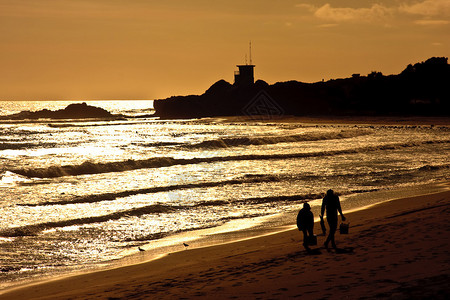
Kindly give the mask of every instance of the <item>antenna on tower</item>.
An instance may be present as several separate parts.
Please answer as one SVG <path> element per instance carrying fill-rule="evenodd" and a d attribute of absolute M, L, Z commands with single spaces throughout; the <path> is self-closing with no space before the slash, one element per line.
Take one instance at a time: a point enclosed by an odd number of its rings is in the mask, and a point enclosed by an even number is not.
<path fill-rule="evenodd" d="M 249 43 L 249 62 L 251 66 L 252 64 L 252 58 L 251 51 L 252 49 L 251 44 L 251 40 Z"/>

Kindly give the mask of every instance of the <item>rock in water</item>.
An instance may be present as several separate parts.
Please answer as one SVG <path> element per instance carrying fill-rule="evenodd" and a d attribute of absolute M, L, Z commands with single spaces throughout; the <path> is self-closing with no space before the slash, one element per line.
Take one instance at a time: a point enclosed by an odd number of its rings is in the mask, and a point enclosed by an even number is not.
<path fill-rule="evenodd" d="M 82 103 L 69 104 L 66 108 L 60 110 L 52 111 L 45 109 L 38 111 L 33 112 L 27 111 L 23 111 L 19 113 L 0 117 L 0 119 L 7 120 L 13 120 L 36 119 L 79 119 L 96 118 L 111 119 L 115 119 L 123 117 L 119 115 L 114 115 L 102 108 L 88 105 L 84 102 Z"/>

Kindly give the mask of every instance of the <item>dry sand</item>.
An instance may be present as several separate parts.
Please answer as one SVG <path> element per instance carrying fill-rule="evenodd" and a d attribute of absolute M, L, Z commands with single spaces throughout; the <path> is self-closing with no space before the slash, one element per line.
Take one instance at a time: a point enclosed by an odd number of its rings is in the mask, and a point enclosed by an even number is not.
<path fill-rule="evenodd" d="M 368 209 L 346 215 L 351 224 L 349 235 L 336 235 L 338 247 L 343 251 L 330 251 L 320 248 L 320 254 L 307 255 L 301 245 L 301 234 L 295 229 L 271 235 L 228 244 L 181 251 L 147 263 L 54 280 L 7 291 L 0 295 L 0 299 L 190 299 L 194 298 L 215 299 L 285 299 L 290 298 L 313 299 L 372 299 L 376 298 L 403 299 L 448 299 L 450 292 L 450 258 L 449 251 L 450 225 L 450 191 L 441 193 L 395 200 L 376 205 Z M 315 233 L 320 232 L 320 226 L 315 225 Z M 319 246 L 326 237 L 319 236 Z"/>

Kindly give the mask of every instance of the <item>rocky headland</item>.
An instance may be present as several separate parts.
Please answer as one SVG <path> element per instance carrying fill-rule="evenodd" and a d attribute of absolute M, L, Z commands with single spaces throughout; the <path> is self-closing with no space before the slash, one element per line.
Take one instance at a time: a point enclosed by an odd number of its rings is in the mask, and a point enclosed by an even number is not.
<path fill-rule="evenodd" d="M 372 72 L 366 76 L 354 74 L 349 78 L 332 80 L 313 83 L 304 83 L 296 81 L 280 82 L 270 85 L 262 80 L 258 80 L 253 84 L 243 85 L 231 84 L 224 80 L 220 80 L 215 83 L 202 95 L 176 96 L 164 99 L 154 100 L 154 106 L 157 116 L 168 119 L 177 118 L 192 118 L 222 116 L 238 116 L 242 115 L 253 116 L 263 115 L 273 117 L 290 115 L 295 116 L 407 116 L 450 116 L 450 106 L 450 68 L 447 57 L 434 57 L 423 62 L 408 65 L 400 74 L 386 76 L 379 72 Z"/>

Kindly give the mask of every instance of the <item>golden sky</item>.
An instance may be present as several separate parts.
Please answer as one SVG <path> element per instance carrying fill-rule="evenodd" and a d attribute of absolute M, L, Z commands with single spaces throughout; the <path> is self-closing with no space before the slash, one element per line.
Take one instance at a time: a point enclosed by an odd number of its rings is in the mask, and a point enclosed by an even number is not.
<path fill-rule="evenodd" d="M 232 82 L 235 65 L 244 63 L 249 41 L 252 40 L 252 55 L 256 79 L 262 79 L 271 84 L 280 81 L 294 80 L 309 82 L 347 77 L 354 73 L 367 74 L 375 70 L 387 75 L 400 73 L 408 64 L 423 61 L 432 56 L 450 56 L 450 0 L 342 0 L 336 1 L 304 0 L 63 0 L 0 0 L 0 100 L 91 99 L 156 99 L 175 95 L 200 94 L 220 78 Z"/>

